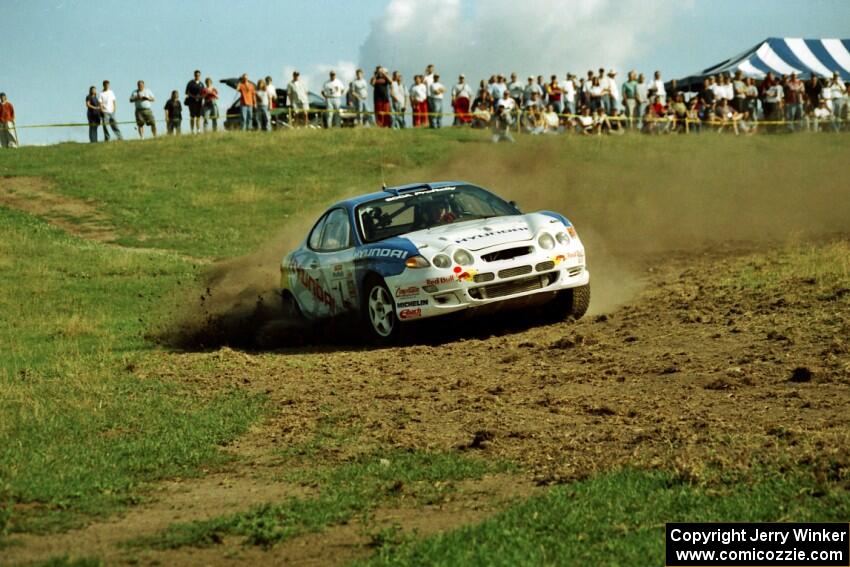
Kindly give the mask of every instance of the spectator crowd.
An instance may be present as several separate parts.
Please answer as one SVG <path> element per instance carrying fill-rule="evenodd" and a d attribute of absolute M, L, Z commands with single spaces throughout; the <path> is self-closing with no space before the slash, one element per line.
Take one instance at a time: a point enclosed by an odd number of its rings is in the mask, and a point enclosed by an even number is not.
<path fill-rule="evenodd" d="M 814 75 L 804 81 L 793 74 L 776 77 L 770 72 L 759 82 L 738 72 L 707 77 L 697 89 L 681 89 L 675 80 L 665 83 L 659 70 L 650 78 L 631 70 L 620 84 L 616 70 L 600 68 L 580 77 L 568 72 L 563 79 L 539 75 L 520 80 L 516 73 L 491 75 L 473 87 L 462 73 L 450 88 L 444 83 L 433 65 L 429 65 L 407 85 L 401 73 L 379 65 L 367 81 L 361 68 L 347 85 L 331 70 L 319 96 L 311 94 L 296 70 L 285 89 L 276 88 L 270 76 L 252 82 L 244 73 L 234 85 L 237 98 L 225 116 L 228 126 L 249 130 L 269 130 L 276 126 L 334 128 L 344 124 L 395 128 L 416 127 L 441 128 L 445 116 L 451 116 L 453 126 L 492 129 L 493 141 L 513 140 L 512 133 L 601 135 L 622 133 L 629 130 L 653 134 L 700 132 L 704 130 L 750 134 L 760 131 L 846 131 L 850 109 L 850 81 L 846 85 L 837 71 L 827 80 Z M 192 134 L 219 130 L 219 93 L 210 76 L 203 80 L 200 69 L 195 71 L 182 93 L 173 89 L 162 107 L 167 134 L 180 135 L 185 114 Z M 106 80 L 99 91 L 92 85 L 85 99 L 90 142 L 97 142 L 100 130 L 105 141 L 123 138 L 117 117 L 118 98 Z M 144 139 L 146 126 L 157 137 L 156 97 L 141 79 L 128 99 L 134 105 L 136 132 Z M 4 148 L 17 146 L 14 108 L 4 93 L 0 93 L 0 142 Z"/>

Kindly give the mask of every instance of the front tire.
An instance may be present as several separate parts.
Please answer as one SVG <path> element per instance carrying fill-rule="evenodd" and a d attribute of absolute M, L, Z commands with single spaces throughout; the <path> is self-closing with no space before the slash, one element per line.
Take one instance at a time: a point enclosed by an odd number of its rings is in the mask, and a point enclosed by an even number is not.
<path fill-rule="evenodd" d="M 577 320 L 584 316 L 588 310 L 590 303 L 590 285 L 586 284 L 559 292 L 557 296 L 551 303 L 552 309 L 547 311 L 561 320 L 571 319 Z"/>
<path fill-rule="evenodd" d="M 374 276 L 367 279 L 365 287 L 365 293 L 361 310 L 362 316 L 362 325 L 367 336 L 373 343 L 389 343 L 395 341 L 400 335 L 400 323 L 395 313 L 395 303 L 389 290 L 381 278 Z"/>

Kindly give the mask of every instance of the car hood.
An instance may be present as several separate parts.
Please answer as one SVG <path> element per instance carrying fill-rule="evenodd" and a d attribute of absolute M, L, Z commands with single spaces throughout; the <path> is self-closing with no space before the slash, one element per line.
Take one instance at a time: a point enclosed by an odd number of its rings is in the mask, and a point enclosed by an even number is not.
<path fill-rule="evenodd" d="M 536 213 L 487 218 L 439 226 L 406 234 L 405 237 L 412 241 L 418 248 L 430 248 L 435 251 L 441 251 L 451 246 L 459 247 L 474 251 L 484 249 L 495 245 L 532 240 L 539 230 L 550 224 L 560 222 L 547 215 Z M 558 230 L 564 230 L 561 226 Z"/>

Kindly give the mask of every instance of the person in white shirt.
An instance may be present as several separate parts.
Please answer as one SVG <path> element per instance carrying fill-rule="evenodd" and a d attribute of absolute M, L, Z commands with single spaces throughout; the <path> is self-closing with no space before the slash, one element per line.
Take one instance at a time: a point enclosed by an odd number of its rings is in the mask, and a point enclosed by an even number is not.
<path fill-rule="evenodd" d="M 841 127 L 841 122 L 844 117 L 845 108 L 848 103 L 846 99 L 846 90 L 845 85 L 841 78 L 839 73 L 835 70 L 830 85 L 833 116 L 835 120 L 834 127 L 838 131 Z"/>
<path fill-rule="evenodd" d="M 345 86 L 336 76 L 335 71 L 330 71 L 329 76 L 329 80 L 323 84 L 322 94 L 327 103 L 326 122 L 326 127 L 339 126 L 341 123 L 341 118 L 340 111 L 342 98 L 345 93 Z"/>
<path fill-rule="evenodd" d="M 472 97 L 472 89 L 465 80 L 465 76 L 461 74 L 458 79 L 458 83 L 452 88 L 451 97 L 453 110 L 455 115 L 453 124 L 455 126 L 468 124 L 471 120 L 470 112 L 470 104 Z"/>
<path fill-rule="evenodd" d="M 109 141 L 110 135 L 107 126 L 111 127 L 118 140 L 123 140 L 115 115 L 117 111 L 117 100 L 115 94 L 110 88 L 110 82 L 104 79 L 102 92 L 98 96 L 98 101 L 100 105 L 102 116 L 102 122 L 105 141 Z"/>
<path fill-rule="evenodd" d="M 157 136 L 156 124 L 152 110 L 152 104 L 155 100 L 153 93 L 145 87 L 144 81 L 140 80 L 137 83 L 137 89 L 131 93 L 130 102 L 134 103 L 136 108 L 135 113 L 137 128 L 140 138 L 144 139 L 144 126 L 148 124 L 151 128 L 153 137 Z"/>
<path fill-rule="evenodd" d="M 577 124 L 579 132 L 584 135 L 589 135 L 593 133 L 595 124 L 595 120 L 588 106 L 583 106 L 580 114 L 577 118 Z"/>
<path fill-rule="evenodd" d="M 270 110 L 272 110 L 278 106 L 277 101 L 278 98 L 276 86 L 272 82 L 271 76 L 267 76 L 265 79 L 266 85 L 266 90 L 268 94 L 270 103 Z"/>
<path fill-rule="evenodd" d="M 492 122 L 493 128 L 493 134 L 492 139 L 494 143 L 504 140 L 513 142 L 514 140 L 510 133 L 510 127 L 513 121 L 513 116 L 516 110 L 516 102 L 510 96 L 509 90 L 504 89 L 502 98 L 496 102 L 495 116 Z"/>
<path fill-rule="evenodd" d="M 615 114 L 619 110 L 620 90 L 615 78 L 617 73 L 614 69 L 608 71 L 607 77 L 602 78 L 602 84 L 604 93 L 603 102 L 603 107 L 606 111 L 606 114 L 610 116 Z"/>
<path fill-rule="evenodd" d="M 497 102 L 501 100 L 503 97 L 504 92 L 508 91 L 508 87 L 504 80 L 504 77 L 500 75 L 496 75 L 494 81 L 489 88 L 492 99 Z"/>
<path fill-rule="evenodd" d="M 425 72 L 423 76 L 423 81 L 426 86 L 426 88 L 430 86 L 434 81 L 434 64 L 430 64 L 426 66 Z"/>
<path fill-rule="evenodd" d="M 510 83 L 508 83 L 508 89 L 510 92 L 511 96 L 515 101 L 519 105 L 524 103 L 524 97 L 525 85 L 521 84 L 523 83 L 517 79 L 517 74 L 513 72 L 510 77 Z"/>
<path fill-rule="evenodd" d="M 832 113 L 827 106 L 827 101 L 822 98 L 819 101 L 819 105 L 813 110 L 814 120 L 814 131 L 820 131 L 820 127 L 821 125 L 832 121 Z"/>
<path fill-rule="evenodd" d="M 430 122 L 430 117 L 434 111 L 434 106 L 435 102 L 432 98 L 430 94 L 430 89 L 431 85 L 434 81 L 434 64 L 430 64 L 426 66 L 424 74 L 422 75 L 423 79 L 423 83 L 426 88 L 426 93 L 428 108 L 429 118 Z"/>
<path fill-rule="evenodd" d="M 649 90 L 654 93 L 654 96 L 658 96 L 660 104 L 666 104 L 666 91 L 663 80 L 662 80 L 660 71 L 655 71 L 654 76 L 654 80 L 651 82 Z"/>
<path fill-rule="evenodd" d="M 722 79 L 722 88 L 723 98 L 731 102 L 733 102 L 735 98 L 734 86 L 730 79 L 728 75 L 724 75 Z"/>
<path fill-rule="evenodd" d="M 443 103 L 445 88 L 439 81 L 440 77 L 438 74 L 434 74 L 433 81 L 428 88 L 428 93 L 429 99 L 432 103 L 433 107 L 429 108 L 430 116 L 430 128 L 441 128 L 441 124 L 443 107 Z"/>
<path fill-rule="evenodd" d="M 363 77 L 364 73 L 362 69 L 356 69 L 356 78 L 349 84 L 349 94 L 355 115 L 355 122 L 360 125 L 368 124 L 368 110 L 367 106 L 368 92 L 368 84 Z"/>
<path fill-rule="evenodd" d="M 642 72 L 638 77 L 636 89 L 636 98 L 637 106 L 636 117 L 638 120 L 638 129 L 642 131 L 643 123 L 643 117 L 646 115 L 649 103 L 649 87 L 645 80 L 645 76 Z"/>
<path fill-rule="evenodd" d="M 543 118 L 543 133 L 553 134 L 557 134 L 561 132 L 560 121 L 558 113 L 555 110 L 553 105 L 549 104 L 542 116 Z"/>
<path fill-rule="evenodd" d="M 287 86 L 287 95 L 290 107 L 294 115 L 296 123 L 300 122 L 305 127 L 308 123 L 308 119 L 309 101 L 307 88 L 300 80 L 300 72 L 294 71 L 292 75 L 292 79 Z"/>
<path fill-rule="evenodd" d="M 408 94 L 407 88 L 404 84 L 402 75 L 398 71 L 394 71 L 391 86 L 391 98 L 393 117 L 393 128 L 398 129 L 406 127 L 405 116 L 407 106 Z"/>
<path fill-rule="evenodd" d="M 575 76 L 572 74 L 567 74 L 566 79 L 562 85 L 563 95 L 565 106 L 564 111 L 570 115 L 575 115 L 576 111 L 576 99 L 577 91 L 575 83 Z"/>
<path fill-rule="evenodd" d="M 414 77 L 414 83 L 409 90 L 409 94 L 413 115 L 413 127 L 419 127 L 427 125 L 428 105 L 427 87 L 421 74 Z"/>
<path fill-rule="evenodd" d="M 537 94 L 538 98 L 542 98 L 543 94 L 543 90 L 541 86 L 535 82 L 533 76 L 528 76 L 528 82 L 524 89 L 524 97 L 523 106 L 527 106 L 528 102 L 532 99 L 534 94 Z"/>

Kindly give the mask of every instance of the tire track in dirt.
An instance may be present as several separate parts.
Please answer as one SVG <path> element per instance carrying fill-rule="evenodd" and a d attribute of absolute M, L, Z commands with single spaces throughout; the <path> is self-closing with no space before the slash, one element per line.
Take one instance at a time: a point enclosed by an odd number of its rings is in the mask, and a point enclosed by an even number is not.
<path fill-rule="evenodd" d="M 283 542 L 270 549 L 244 546 L 239 537 L 226 537 L 221 544 L 206 548 L 185 548 L 173 550 L 141 550 L 135 559 L 150 563 L 196 566 L 237 565 L 309 566 L 321 567 L 339 565 L 370 556 L 380 544 L 378 533 L 388 527 L 396 537 L 412 536 L 426 537 L 483 521 L 514 501 L 525 499 L 539 492 L 539 488 L 528 480 L 508 475 L 489 475 L 481 479 L 458 482 L 450 498 L 438 504 L 428 505 L 407 504 L 403 501 L 397 506 L 380 508 L 372 512 L 367 522 L 357 517 L 347 524 L 334 526 L 320 532 L 306 534 Z"/>
<path fill-rule="evenodd" d="M 108 243 L 114 242 L 119 236 L 117 229 L 106 216 L 92 202 L 61 195 L 56 192 L 50 182 L 38 177 L 2 177 L 0 181 L 0 205 L 26 212 L 44 219 L 51 224 L 71 234 L 85 239 Z"/>
<path fill-rule="evenodd" d="M 170 250 L 146 247 L 126 247 L 116 243 L 121 235 L 120 231 L 106 214 L 99 210 L 95 202 L 75 198 L 58 193 L 51 182 L 39 177 L 0 177 L 0 205 L 27 213 L 43 219 L 51 225 L 80 238 L 120 248 L 128 252 L 172 255 L 196 264 L 208 264 L 210 260 L 178 254 Z"/>
<path fill-rule="evenodd" d="M 262 447 L 262 441 L 257 439 L 255 430 L 227 447 L 226 452 L 234 456 L 235 460 L 215 471 L 203 471 L 204 476 L 200 478 L 175 478 L 154 484 L 148 493 L 143 493 L 147 502 L 127 509 L 125 513 L 106 520 L 96 520 L 84 527 L 62 533 L 41 535 L 23 534 L 9 536 L 3 555 L 4 565 L 44 561 L 57 556 L 84 557 L 97 557 L 109 564 L 134 564 L 136 552 L 121 544 L 131 539 L 156 534 L 174 523 L 207 519 L 246 510 L 255 505 L 283 500 L 287 498 L 309 496 L 312 490 L 308 487 L 282 481 L 277 478 L 274 460 Z"/>

